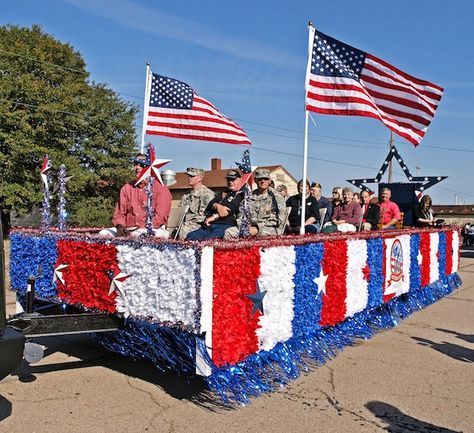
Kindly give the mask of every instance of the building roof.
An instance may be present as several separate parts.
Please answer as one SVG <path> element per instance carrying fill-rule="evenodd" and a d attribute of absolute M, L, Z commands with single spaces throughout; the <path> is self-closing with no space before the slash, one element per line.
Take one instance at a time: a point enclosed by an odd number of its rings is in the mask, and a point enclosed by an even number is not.
<path fill-rule="evenodd" d="M 228 168 L 226 169 L 210 170 L 206 170 L 203 182 L 204 185 L 211 189 L 216 188 L 225 188 L 227 185 L 225 177 L 228 171 L 233 168 Z M 190 189 L 188 182 L 188 177 L 186 172 L 176 172 L 176 183 L 168 187 L 171 190 L 183 190 Z M 278 169 L 282 169 L 291 179 L 295 179 L 283 166 L 279 165 L 272 165 L 270 166 L 260 166 L 256 168 L 271 170 L 269 171 L 272 172 Z"/>
<path fill-rule="evenodd" d="M 434 214 L 439 215 L 443 214 L 446 215 L 474 215 L 474 205 L 434 205 L 432 206 Z"/>

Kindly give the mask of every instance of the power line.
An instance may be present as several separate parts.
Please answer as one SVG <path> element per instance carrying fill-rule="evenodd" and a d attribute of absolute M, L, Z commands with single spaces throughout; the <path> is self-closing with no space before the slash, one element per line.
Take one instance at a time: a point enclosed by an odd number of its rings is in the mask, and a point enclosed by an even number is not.
<path fill-rule="evenodd" d="M 61 69 L 76 73 L 83 75 L 89 75 L 89 73 L 84 71 L 71 68 L 63 66 L 53 63 L 44 61 L 27 56 L 12 52 L 0 49 L 0 53 L 3 53 L 8 55 L 17 57 L 32 61 L 34 61 L 42 64 L 52 66 Z"/>
<path fill-rule="evenodd" d="M 20 54 L 0 49 L 0 52 L 12 56 L 14 56 L 54 67 L 83 75 L 89 75 L 89 73 L 84 71 L 66 67 L 50 62 L 44 61 Z M 244 119 L 234 118 L 238 121 L 279 130 L 280 130 L 302 134 L 302 131 L 256 122 Z M 376 144 L 380 144 L 380 142 L 343 137 L 333 136 L 314 133 L 308 135 L 354 142 Z M 454 151 L 461 152 L 474 153 L 473 149 L 454 148 L 439 146 L 423 145 L 423 147 L 435 149 Z M 257 133 L 278 136 L 286 138 L 296 139 L 298 137 L 292 137 L 254 130 L 249 130 Z M 143 101 L 143 97 L 121 92 L 117 92 L 115 93 Z M 79 115 L 78 113 L 74 113 L 57 110 L 50 110 L 62 113 Z M 361 147 L 370 148 L 374 148 L 376 147 L 364 146 L 358 146 Z M 31 105 L 16 102 L 19 104 L 27 106 Z M 338 145 L 335 143 L 325 143 L 328 144 L 333 144 Z"/>

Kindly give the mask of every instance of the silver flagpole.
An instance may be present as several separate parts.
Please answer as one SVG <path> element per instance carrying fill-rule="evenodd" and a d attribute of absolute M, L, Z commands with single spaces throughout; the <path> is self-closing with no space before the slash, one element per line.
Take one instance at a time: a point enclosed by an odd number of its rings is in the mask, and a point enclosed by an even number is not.
<path fill-rule="evenodd" d="M 151 75 L 150 64 L 148 61 L 146 64 L 146 74 L 145 89 L 143 109 L 143 116 L 142 129 L 141 138 L 140 153 L 144 154 L 145 144 L 145 136 L 148 112 L 150 89 L 150 85 L 151 85 L 150 81 Z"/>
<path fill-rule="evenodd" d="M 308 58 L 306 74 L 305 85 L 305 121 L 304 142 L 303 165 L 303 179 L 302 202 L 301 208 L 300 231 L 300 235 L 303 235 L 305 233 L 305 229 L 304 224 L 306 219 L 305 216 L 306 208 L 307 174 L 308 140 L 308 126 L 309 114 L 306 108 L 306 97 L 308 89 L 311 70 L 311 64 L 315 29 L 314 28 L 310 20 L 308 23 L 309 36 L 308 34 Z"/>

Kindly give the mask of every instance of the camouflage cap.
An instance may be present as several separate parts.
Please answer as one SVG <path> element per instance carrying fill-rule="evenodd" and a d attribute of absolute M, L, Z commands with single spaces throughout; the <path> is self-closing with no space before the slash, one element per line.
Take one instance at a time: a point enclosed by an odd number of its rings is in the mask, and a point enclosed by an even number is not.
<path fill-rule="evenodd" d="M 205 170 L 204 169 L 193 167 L 188 167 L 186 170 L 187 175 L 192 176 L 198 176 L 196 175 L 203 176 L 205 172 Z"/>
<path fill-rule="evenodd" d="M 238 178 L 241 178 L 241 172 L 235 169 L 231 169 L 233 170 L 228 171 L 226 175 L 226 179 L 232 179 L 234 180 Z"/>
<path fill-rule="evenodd" d="M 266 178 L 270 178 L 270 170 L 261 168 L 260 169 L 256 169 L 254 173 L 254 177 L 255 179 Z"/>

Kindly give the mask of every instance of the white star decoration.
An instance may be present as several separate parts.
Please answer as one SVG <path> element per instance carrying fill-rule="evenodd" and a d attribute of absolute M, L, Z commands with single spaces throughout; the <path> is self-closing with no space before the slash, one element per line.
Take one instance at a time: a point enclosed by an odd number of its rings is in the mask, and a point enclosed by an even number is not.
<path fill-rule="evenodd" d="M 130 277 L 130 275 L 120 272 L 112 278 L 108 294 L 109 296 L 115 291 L 119 292 L 123 294 L 122 289 L 123 284 L 126 279 Z"/>
<path fill-rule="evenodd" d="M 41 172 L 41 178 L 46 188 L 48 186 L 48 182 L 47 178 L 48 174 L 52 167 L 52 165 L 48 156 L 46 155 L 44 158 L 42 167 Z"/>
<path fill-rule="evenodd" d="M 329 275 L 324 275 L 323 271 L 321 269 L 319 276 L 315 278 L 314 279 L 313 281 L 317 284 L 318 288 L 318 294 L 320 294 L 322 292 L 325 296 L 326 294 L 326 283 L 328 276 Z"/>
<path fill-rule="evenodd" d="M 64 286 L 65 284 L 65 282 L 63 276 L 63 270 L 69 266 L 65 264 L 61 264 L 54 269 L 53 278 L 53 282 L 55 282 L 59 280 Z"/>
<path fill-rule="evenodd" d="M 149 177 L 155 177 L 163 186 L 163 183 L 159 169 L 168 163 L 172 161 L 171 159 L 155 159 L 153 147 L 150 146 L 149 153 L 149 158 L 147 157 L 151 162 L 149 166 L 145 166 L 140 173 L 138 178 L 136 182 L 135 181 L 135 186 Z"/>

